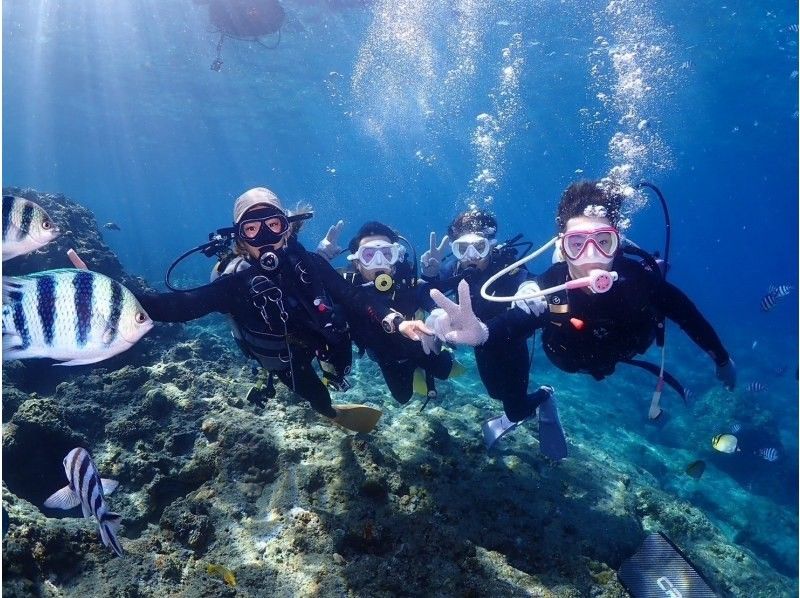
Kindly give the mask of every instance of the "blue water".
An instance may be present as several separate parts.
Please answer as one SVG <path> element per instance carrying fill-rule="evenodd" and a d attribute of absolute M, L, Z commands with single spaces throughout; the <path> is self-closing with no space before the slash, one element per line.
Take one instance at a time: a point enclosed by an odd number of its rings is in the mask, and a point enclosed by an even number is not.
<path fill-rule="evenodd" d="M 93 209 L 99 222 L 116 221 L 122 231 L 104 235 L 129 270 L 157 282 L 175 255 L 205 240 L 208 232 L 230 223 L 232 202 L 242 191 L 259 184 L 274 189 L 288 204 L 309 201 L 317 212 L 300 237 L 310 248 L 338 218 L 346 219 L 345 241 L 364 220 L 377 218 L 397 227 L 423 252 L 429 230 L 443 232 L 454 215 L 469 204 L 488 205 L 499 216 L 501 238 L 521 232 L 539 245 L 554 233 L 554 210 L 562 190 L 577 177 L 597 178 L 627 164 L 627 182 L 650 179 L 664 190 L 672 216 L 671 280 L 685 291 L 712 322 L 739 366 L 740 388 L 733 399 L 717 392 L 711 362 L 674 328 L 669 358 L 675 372 L 697 380 L 701 396 L 734 401 L 744 417 L 753 401 L 775 421 L 787 450 L 785 494 L 763 508 L 787 509 L 796 524 L 798 310 L 796 291 L 765 315 L 758 306 L 769 284 L 798 284 L 798 99 L 797 3 L 716 2 L 712 3 L 489 1 L 427 3 L 405 0 L 368 3 L 301 0 L 285 3 L 287 18 L 277 50 L 227 39 L 220 72 L 210 70 L 217 39 L 203 6 L 184 0 L 3 2 L 3 184 L 65 194 Z M 664 228 L 659 205 L 652 200 L 632 211 L 629 236 L 648 249 L 662 248 Z M 698 502 L 724 527 L 724 514 L 747 509 L 754 494 L 743 485 L 740 490 L 705 494 Z M 783 554 L 762 557 L 796 564 L 796 532 L 774 531 Z M 211 264 L 197 260 L 182 269 L 187 280 L 202 282 Z M 614 134 L 643 141 L 640 151 L 610 149 Z M 771 386 L 766 398 L 748 397 L 742 387 L 755 379 Z M 646 397 L 651 380 L 620 372 L 619 377 L 640 380 Z M 788 373 L 776 379 L 773 369 L 785 365 Z"/>

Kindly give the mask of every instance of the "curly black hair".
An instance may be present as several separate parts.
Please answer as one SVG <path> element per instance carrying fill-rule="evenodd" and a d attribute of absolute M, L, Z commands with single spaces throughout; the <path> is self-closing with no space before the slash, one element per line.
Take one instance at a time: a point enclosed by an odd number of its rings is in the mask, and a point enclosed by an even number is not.
<path fill-rule="evenodd" d="M 351 254 L 355 253 L 358 249 L 360 241 L 365 237 L 370 236 L 386 236 L 393 244 L 399 240 L 399 235 L 389 226 L 377 221 L 368 221 L 362 225 L 356 234 L 350 241 L 348 245 L 348 249 Z"/>
<path fill-rule="evenodd" d="M 584 211 L 588 206 L 597 205 L 605 208 L 612 225 L 616 226 L 622 217 L 621 210 L 624 198 L 618 186 L 611 182 L 604 180 L 584 181 L 573 182 L 563 193 L 557 211 L 556 222 L 560 230 L 564 230 L 569 219 L 584 215 Z"/>

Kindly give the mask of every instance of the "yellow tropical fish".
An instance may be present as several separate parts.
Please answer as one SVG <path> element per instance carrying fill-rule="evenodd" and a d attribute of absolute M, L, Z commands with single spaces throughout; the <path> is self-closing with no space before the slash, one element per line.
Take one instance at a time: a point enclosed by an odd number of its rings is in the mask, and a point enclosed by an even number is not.
<path fill-rule="evenodd" d="M 236 586 L 236 578 L 234 572 L 221 565 L 208 563 L 206 569 L 207 573 L 210 575 L 221 578 L 228 586 Z"/>
<path fill-rule="evenodd" d="M 738 441 L 735 435 L 729 434 L 718 434 L 712 438 L 712 445 L 715 450 L 726 453 L 735 453 L 738 449 L 737 447 Z"/>

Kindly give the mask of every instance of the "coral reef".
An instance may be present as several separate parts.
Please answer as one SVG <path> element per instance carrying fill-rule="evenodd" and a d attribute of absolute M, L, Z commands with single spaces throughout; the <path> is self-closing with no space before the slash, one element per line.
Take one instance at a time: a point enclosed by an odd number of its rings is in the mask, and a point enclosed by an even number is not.
<path fill-rule="evenodd" d="M 336 596 L 626 596 L 614 573 L 649 531 L 662 530 L 683 548 L 722 596 L 794 596 L 797 580 L 780 574 L 729 538 L 699 509 L 661 488 L 670 468 L 655 454 L 645 468 L 647 449 L 635 462 L 599 448 L 602 434 L 622 434 L 609 426 L 600 430 L 587 423 L 593 416 L 609 422 L 611 414 L 584 402 L 581 385 L 566 385 L 559 398 L 570 439 L 571 458 L 556 464 L 539 454 L 535 423 L 523 426 L 503 440 L 501 449 L 487 454 L 480 435 L 480 423 L 497 409 L 471 375 L 440 383 L 440 398 L 420 414 L 415 400 L 401 409 L 382 386 L 370 383 L 380 377 L 375 365 L 363 358 L 354 365 L 355 388 L 336 401 L 369 402 L 384 409 L 384 416 L 372 435 L 352 435 L 328 423 L 281 386 L 262 411 L 242 399 L 255 378 L 231 339 L 221 318 L 198 324 L 164 327 L 143 345 L 99 365 L 68 369 L 41 364 L 6 363 L 3 391 L 3 503 L 11 525 L 4 539 L 3 596 Z M 107 501 L 124 519 L 119 538 L 127 555 L 119 559 L 98 540 L 96 521 L 82 520 L 79 511 L 58 512 L 40 507 L 47 496 L 65 483 L 61 458 L 76 445 L 91 451 L 101 475 L 121 482 Z M 112 277 L 118 262 L 101 257 L 98 243 L 79 246 L 91 262 L 106 264 Z M 63 198 L 18 192 L 41 203 L 57 219 L 62 213 L 41 198 L 67 202 Z M 74 218 L 92 218 L 83 211 L 70 209 L 66 218 L 75 229 Z M 131 282 L 119 269 L 115 277 Z"/>

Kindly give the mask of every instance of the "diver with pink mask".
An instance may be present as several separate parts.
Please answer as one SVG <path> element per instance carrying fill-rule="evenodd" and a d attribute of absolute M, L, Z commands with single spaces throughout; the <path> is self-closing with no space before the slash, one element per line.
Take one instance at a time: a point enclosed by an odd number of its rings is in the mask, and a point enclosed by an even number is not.
<path fill-rule="evenodd" d="M 671 386 L 686 400 L 685 390 L 664 368 L 663 349 L 660 366 L 633 358 L 643 353 L 656 341 L 663 346 L 664 319 L 673 320 L 714 361 L 717 377 L 728 391 L 736 385 L 735 365 L 711 325 L 682 291 L 665 280 L 665 273 L 654 258 L 623 238 L 618 230 L 624 196 L 614 185 L 598 181 L 582 181 L 571 184 L 563 194 L 557 212 L 558 234 L 540 249 L 508 266 L 511 271 L 555 246 L 554 264 L 525 288 L 511 296 L 499 296 L 492 284 L 505 273 L 501 271 L 484 283 L 480 293 L 483 300 L 519 305 L 522 300 L 530 309 L 510 309 L 484 323 L 472 311 L 469 293 L 459 287 L 459 305 L 434 290 L 431 295 L 441 309 L 433 311 L 432 327 L 441 341 L 478 346 L 488 343 L 512 343 L 541 331 L 543 349 L 553 364 L 564 372 L 590 374 L 598 381 L 613 373 L 618 363 L 626 363 L 646 369 L 659 377 L 648 414 L 650 419 L 664 421 L 664 412 L 659 403 L 663 384 Z"/>

